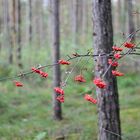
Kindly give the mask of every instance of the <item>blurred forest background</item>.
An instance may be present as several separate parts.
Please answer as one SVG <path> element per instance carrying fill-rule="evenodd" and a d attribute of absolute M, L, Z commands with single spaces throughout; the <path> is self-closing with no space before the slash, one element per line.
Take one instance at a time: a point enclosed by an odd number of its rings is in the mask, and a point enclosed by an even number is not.
<path fill-rule="evenodd" d="M 21 88 L 14 87 L 13 80 L 4 80 L 5 77 L 13 76 L 20 73 L 28 71 L 34 66 L 52 64 L 52 9 L 51 0 L 0 0 L 0 140 L 57 140 L 61 139 L 74 140 L 96 140 L 98 128 L 97 125 L 97 111 L 95 106 L 84 101 L 83 97 L 83 93 L 90 92 L 92 85 L 91 80 L 93 76 L 92 70 L 93 68 L 93 59 L 89 60 L 87 64 L 87 59 L 82 59 L 82 62 L 77 65 L 75 70 L 68 81 L 68 84 L 65 89 L 66 93 L 66 100 L 63 106 L 63 113 L 64 119 L 59 122 L 54 121 L 52 117 L 52 68 L 48 67 L 44 69 L 49 73 L 48 79 L 44 79 L 40 78 L 34 74 L 17 79 L 23 81 L 25 87 Z M 60 50 L 61 58 L 67 59 L 67 55 L 71 55 L 74 53 L 86 54 L 93 46 L 93 35 L 97 35 L 93 32 L 94 22 L 93 24 L 92 5 L 92 0 L 60 0 Z M 140 60 L 139 56 L 126 56 L 121 62 L 120 69 L 124 72 L 126 76 L 122 78 L 118 78 L 121 114 L 122 130 L 124 140 L 136 140 L 140 139 L 140 135 L 139 131 L 140 123 L 139 119 L 140 115 L 139 109 L 140 109 L 140 85 Z M 112 0 L 112 11 L 114 35 L 114 43 L 118 46 L 122 44 L 130 33 L 140 28 L 140 0 L 132 0 L 129 4 L 128 0 Z M 75 74 L 79 74 L 80 67 L 83 67 L 83 65 L 87 65 L 83 71 L 88 83 L 82 84 L 73 83 L 73 78 Z M 68 72 L 71 68 L 71 66 L 61 67 L 62 79 L 65 79 Z M 138 33 L 135 37 L 135 42 L 139 42 L 140 34 Z M 76 60 L 73 60 L 73 66 Z"/>

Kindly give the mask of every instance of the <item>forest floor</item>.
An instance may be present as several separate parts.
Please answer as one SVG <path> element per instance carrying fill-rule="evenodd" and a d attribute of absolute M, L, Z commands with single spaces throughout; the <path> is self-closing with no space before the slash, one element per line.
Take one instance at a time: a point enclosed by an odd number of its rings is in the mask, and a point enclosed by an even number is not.
<path fill-rule="evenodd" d="M 89 87 L 92 83 L 82 84 L 76 84 L 70 83 L 65 89 L 65 102 L 62 106 L 63 112 L 63 120 L 59 122 L 53 120 L 52 115 L 53 114 L 52 107 L 52 89 L 50 85 L 43 81 L 38 81 L 37 83 L 33 83 L 30 79 L 26 79 L 26 83 L 24 80 L 24 87 L 20 88 L 15 87 L 11 81 L 0 83 L 0 140 L 54 140 L 59 137 L 65 137 L 66 140 L 97 140 L 97 132 L 98 128 L 97 125 L 98 121 L 97 116 L 97 109 L 96 105 L 94 105 L 84 100 L 83 96 L 86 92 L 90 93 Z M 126 74 L 126 76 L 122 78 L 118 78 L 119 93 L 120 103 L 120 109 L 122 128 L 122 134 L 124 140 L 136 140 L 140 139 L 140 135 L 139 131 L 140 125 L 140 89 L 140 82 L 139 78 L 140 74 Z"/>

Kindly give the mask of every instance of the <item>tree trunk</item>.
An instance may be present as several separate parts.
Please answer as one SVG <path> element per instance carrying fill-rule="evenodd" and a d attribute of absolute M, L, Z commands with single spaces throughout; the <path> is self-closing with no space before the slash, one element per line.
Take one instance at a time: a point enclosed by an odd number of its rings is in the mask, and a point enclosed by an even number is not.
<path fill-rule="evenodd" d="M 127 2 L 128 6 L 127 4 L 128 12 L 128 33 L 130 34 L 134 32 L 135 30 L 135 26 L 133 18 L 133 5 L 132 0 L 127 0 Z M 131 37 L 133 38 L 130 38 L 133 43 L 135 40 L 135 36 Z"/>
<path fill-rule="evenodd" d="M 11 35 L 10 28 L 11 26 L 10 21 L 11 23 L 10 18 L 9 5 L 9 1 L 8 0 L 4 0 L 3 2 L 4 8 L 4 19 L 5 33 L 4 31 L 5 38 L 4 42 L 6 43 L 4 43 L 5 47 L 9 48 L 8 49 L 8 63 L 11 64 L 13 63 L 13 49 L 11 43 Z"/>
<path fill-rule="evenodd" d="M 59 23 L 59 2 L 61 1 L 57 0 L 52 0 L 52 30 L 53 42 L 52 40 L 53 44 L 53 63 L 57 63 L 60 58 L 60 52 L 59 48 L 60 44 L 59 37 L 60 39 Z M 54 115 L 54 119 L 59 120 L 63 119 L 62 118 L 62 116 L 61 103 L 57 100 L 56 99 L 58 95 L 55 91 L 53 94 L 53 105 Z M 55 65 L 53 68 L 53 87 L 58 87 L 60 86 L 61 78 L 60 65 Z"/>
<path fill-rule="evenodd" d="M 95 62 L 95 77 L 103 78 L 107 85 L 106 89 L 102 89 L 96 88 L 97 97 L 98 101 L 98 110 L 99 130 L 99 140 L 121 140 L 121 137 L 118 135 L 121 135 L 120 121 L 119 108 L 119 102 L 118 95 L 117 82 L 116 78 L 112 76 L 111 69 L 109 69 L 107 73 L 103 76 L 108 67 L 108 59 L 107 55 L 102 57 L 97 57 L 96 61 Z M 110 53 L 112 49 L 113 43 L 113 31 L 112 26 L 111 5 L 111 0 L 93 0 L 93 11 L 94 27 L 94 31 L 96 34 L 94 37 L 94 48 L 95 54 Z"/>
<path fill-rule="evenodd" d="M 16 31 L 17 33 L 16 28 L 16 2 L 17 1 L 13 0 L 12 5 L 12 32 L 13 30 L 12 35 L 12 41 L 14 43 L 12 43 L 14 47 L 16 43 Z"/>
<path fill-rule="evenodd" d="M 29 39 L 31 45 L 32 39 L 32 2 L 33 1 L 29 0 Z"/>
<path fill-rule="evenodd" d="M 78 40 L 77 42 L 78 38 L 77 40 L 78 26 L 78 17 L 77 19 L 78 15 L 78 3 L 77 5 L 78 1 L 79 0 L 73 0 L 73 18 L 72 23 L 73 21 L 73 27 L 72 25 L 73 29 L 73 42 L 75 45 L 76 47 Z"/>
<path fill-rule="evenodd" d="M 18 41 L 17 55 L 17 63 L 20 69 L 21 68 L 23 67 L 23 66 L 21 62 L 21 56 L 22 58 L 21 53 L 21 2 L 22 1 L 18 0 L 18 36 L 17 43 Z"/>
<path fill-rule="evenodd" d="M 2 45 L 2 31 L 3 33 L 2 26 L 2 10 L 4 9 L 1 8 L 0 10 L 0 51 L 1 53 Z M 1 7 L 4 5 L 2 5 L 2 1 L 0 1 L 0 3 Z"/>
<path fill-rule="evenodd" d="M 85 42 L 85 39 L 87 31 L 87 18 L 88 14 L 87 16 L 88 12 L 87 5 L 88 4 L 86 0 L 83 0 L 83 13 L 82 26 L 82 35 Z"/>
<path fill-rule="evenodd" d="M 136 14 L 136 28 L 138 29 L 140 26 L 140 14 L 138 9 L 137 7 Z"/>
<path fill-rule="evenodd" d="M 115 28 L 114 27 L 115 31 L 116 34 L 120 33 L 121 29 L 121 18 L 122 14 L 121 5 L 121 0 L 117 0 L 117 5 L 115 5 L 115 9 L 116 9 L 114 14 L 116 15 L 114 21 L 115 26 L 114 24 Z"/>

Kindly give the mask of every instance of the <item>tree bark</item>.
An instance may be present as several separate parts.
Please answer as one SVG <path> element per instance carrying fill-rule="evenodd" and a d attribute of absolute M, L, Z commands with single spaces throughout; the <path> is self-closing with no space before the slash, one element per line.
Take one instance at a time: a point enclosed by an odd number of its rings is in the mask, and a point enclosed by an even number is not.
<path fill-rule="evenodd" d="M 31 45 L 32 39 L 32 2 L 33 1 L 29 0 L 29 39 Z"/>
<path fill-rule="evenodd" d="M 52 0 L 52 33 L 53 39 L 52 37 L 53 47 L 52 45 L 53 49 L 53 63 L 57 63 L 60 58 L 60 48 L 59 50 L 60 42 L 60 37 L 59 20 L 59 2 L 61 1 L 57 0 Z M 54 119 L 59 120 L 63 119 L 62 118 L 62 116 L 61 103 L 57 100 L 56 99 L 58 95 L 55 91 L 53 94 L 53 105 L 54 115 Z M 60 86 L 61 78 L 60 65 L 55 65 L 53 68 L 53 87 L 58 87 Z"/>
<path fill-rule="evenodd" d="M 127 0 L 128 16 L 128 34 L 130 34 L 134 32 L 135 30 L 135 26 L 133 16 L 133 5 L 132 0 Z M 135 36 L 134 34 L 132 38 L 130 38 L 133 43 L 135 40 Z"/>
<path fill-rule="evenodd" d="M 0 10 L 0 51 L 1 53 L 2 45 L 2 31 L 3 33 L 2 26 L 2 10 L 4 9 L 1 8 Z M 2 5 L 2 1 L 0 1 L 0 3 L 1 7 L 4 5 Z"/>
<path fill-rule="evenodd" d="M 17 33 L 16 28 L 16 2 L 17 1 L 13 0 L 12 5 L 12 32 L 13 30 L 12 35 L 12 40 L 13 44 L 12 42 L 13 46 L 15 46 L 16 40 L 16 31 Z"/>
<path fill-rule="evenodd" d="M 73 42 L 75 45 L 76 47 L 78 43 L 78 36 L 77 38 L 78 34 L 77 36 L 78 32 L 78 0 L 73 0 L 73 21 L 72 19 L 73 25 L 73 30 L 72 28 L 73 32 Z"/>
<path fill-rule="evenodd" d="M 120 123 L 119 106 L 118 91 L 117 86 L 117 82 L 116 78 L 112 76 L 111 69 L 112 68 L 109 69 L 105 75 L 104 74 L 106 71 L 109 65 L 108 64 L 108 59 L 107 55 L 102 57 L 97 57 L 95 63 L 95 77 L 103 78 L 107 85 L 106 89 L 102 89 L 96 88 L 97 97 L 98 101 L 98 109 L 99 131 L 99 135 L 98 139 L 101 140 L 121 140 L 121 132 Z M 94 50 L 95 54 L 109 53 L 112 51 L 113 41 L 112 17 L 111 12 L 111 0 L 93 0 L 93 9 L 94 29 L 94 33 L 97 33 L 94 37 Z"/>
<path fill-rule="evenodd" d="M 13 63 L 13 49 L 11 43 L 11 31 L 10 33 L 11 30 L 10 29 L 11 25 L 9 8 L 10 8 L 9 5 L 9 1 L 8 0 L 4 0 L 3 2 L 4 8 L 4 12 L 3 10 L 4 14 L 4 24 L 5 28 L 4 32 L 5 38 L 4 42 L 6 42 L 4 44 L 7 48 L 8 46 L 8 63 L 11 64 Z"/>
<path fill-rule="evenodd" d="M 18 40 L 17 38 L 18 45 L 17 50 L 17 63 L 19 68 L 22 68 L 23 66 L 21 60 L 22 55 L 21 54 L 21 48 L 22 50 L 21 46 L 22 48 L 21 43 L 21 2 L 22 1 L 18 0 L 18 38 L 17 36 Z"/>
<path fill-rule="evenodd" d="M 87 4 L 88 4 L 86 0 L 83 0 L 83 13 L 82 26 L 82 32 L 83 36 L 82 34 L 84 41 L 86 36 L 87 30 L 87 19 L 88 13 Z"/>
<path fill-rule="evenodd" d="M 121 0 L 117 0 L 117 5 L 115 5 L 115 9 L 116 9 L 114 14 L 115 14 L 114 24 L 116 24 L 114 26 L 116 27 L 114 29 L 116 30 L 114 30 L 116 34 L 120 33 L 121 29 L 121 18 L 122 14 L 121 10 L 122 12 L 121 7 Z"/>
<path fill-rule="evenodd" d="M 140 14 L 138 9 L 137 7 L 136 14 L 136 24 L 137 30 L 140 26 Z"/>

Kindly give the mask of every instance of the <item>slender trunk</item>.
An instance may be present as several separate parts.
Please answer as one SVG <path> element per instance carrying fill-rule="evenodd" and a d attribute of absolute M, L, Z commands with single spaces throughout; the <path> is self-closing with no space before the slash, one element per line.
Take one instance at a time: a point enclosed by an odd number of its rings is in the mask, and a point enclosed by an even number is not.
<path fill-rule="evenodd" d="M 57 0 L 52 0 L 52 26 L 53 42 L 53 63 L 57 63 L 60 57 L 60 53 L 58 52 L 60 52 L 59 48 L 60 44 L 60 39 L 59 22 L 59 2 L 61 1 Z M 54 115 L 54 119 L 59 120 L 63 119 L 62 118 L 62 116 L 61 103 L 57 100 L 56 99 L 58 95 L 55 91 L 53 94 L 53 105 Z M 53 87 L 57 87 L 60 86 L 61 78 L 60 65 L 55 65 L 53 68 Z"/>
<path fill-rule="evenodd" d="M 1 8 L 0 11 L 0 51 L 1 53 L 2 45 L 2 35 L 3 31 L 2 26 L 3 22 L 2 21 L 3 15 L 2 17 L 3 8 L 2 10 L 3 2 L 4 1 L 0 1 Z"/>
<path fill-rule="evenodd" d="M 22 48 L 21 43 L 21 3 L 20 2 L 22 1 L 18 0 L 18 36 L 17 43 L 18 41 L 17 54 L 17 63 L 20 69 L 21 68 L 23 67 L 21 60 L 21 56 L 22 58 L 21 53 L 21 48 L 22 50 L 21 46 Z"/>
<path fill-rule="evenodd" d="M 118 94 L 117 83 L 116 78 L 112 76 L 111 70 L 110 68 L 104 77 L 103 75 L 106 70 L 107 70 L 108 66 L 108 59 L 107 55 L 102 57 L 97 57 L 97 59 L 95 62 L 95 77 L 100 77 L 102 78 L 106 81 L 107 85 L 106 89 L 102 89 L 96 88 L 97 97 L 98 101 L 98 106 L 99 134 L 99 140 L 121 140 L 121 137 L 118 135 L 121 135 L 120 121 L 119 108 L 119 103 Z M 95 54 L 110 53 L 112 49 L 111 49 L 113 45 L 113 32 L 112 25 L 111 6 L 111 0 L 93 0 L 93 11 L 94 27 L 94 31 L 96 34 L 96 36 L 94 36 L 94 48 Z M 114 133 L 110 133 L 110 131 L 112 132 Z"/>
<path fill-rule="evenodd" d="M 87 31 L 87 15 L 88 11 L 87 6 L 87 1 L 85 0 L 83 0 L 83 14 L 82 27 L 82 32 L 84 40 L 85 40 L 86 35 Z"/>
<path fill-rule="evenodd" d="M 39 38 L 40 46 L 42 47 L 44 43 L 45 38 L 44 37 L 43 23 L 44 14 L 43 11 L 43 0 L 40 0 L 40 6 L 39 15 L 40 19 L 39 28 Z"/>
<path fill-rule="evenodd" d="M 32 39 L 32 0 L 29 0 L 29 39 L 31 45 Z"/>
<path fill-rule="evenodd" d="M 16 4 L 15 0 L 9 1 L 12 3 L 9 3 L 13 6 L 11 6 L 11 10 L 9 14 L 10 14 L 10 23 L 9 21 L 10 27 L 10 40 L 11 48 L 9 58 L 9 62 L 12 63 L 13 63 L 13 48 L 15 47 L 16 39 L 16 26 L 15 28 L 16 24 Z"/>
<path fill-rule="evenodd" d="M 133 16 L 133 5 L 132 0 L 127 0 L 127 2 L 128 6 L 127 4 L 128 12 L 128 34 L 130 34 L 134 32 L 135 30 L 135 26 Z M 135 37 L 134 34 L 132 38 L 130 38 L 133 43 L 135 41 Z"/>
<path fill-rule="evenodd" d="M 16 4 L 15 0 L 13 0 L 13 4 L 12 8 L 13 6 L 12 13 L 12 21 L 13 19 L 12 23 L 13 37 L 12 36 L 13 40 L 13 44 L 15 47 L 16 39 Z"/>
<path fill-rule="evenodd" d="M 0 19 L 0 37 L 2 33 L 2 27 L 1 29 L 2 23 L 1 16 Z M 2 44 L 0 40 L 0 51 L 1 53 Z"/>
<path fill-rule="evenodd" d="M 121 20 L 121 1 L 119 0 L 117 1 L 117 5 L 115 5 L 116 9 L 115 11 L 116 15 L 114 20 L 115 22 L 114 21 L 115 27 L 114 29 L 116 30 L 114 30 L 116 34 L 117 33 L 118 34 L 121 30 L 121 22 L 120 24 Z"/>
<path fill-rule="evenodd" d="M 75 45 L 76 47 L 77 45 L 78 39 L 77 35 L 78 37 L 77 33 L 78 35 L 78 0 L 73 0 L 73 21 L 72 19 L 73 23 L 73 42 Z"/>
<path fill-rule="evenodd" d="M 126 37 L 127 27 L 126 29 L 127 25 L 127 19 L 128 21 L 127 17 L 127 13 L 126 10 L 127 12 L 127 7 L 126 0 L 122 0 L 122 27 L 123 37 L 125 38 Z"/>
<path fill-rule="evenodd" d="M 10 46 L 9 51 L 9 64 L 12 64 L 13 62 L 13 46 L 14 48 L 13 41 L 13 24 L 12 13 L 11 15 L 12 11 L 12 6 L 11 6 L 13 2 L 14 1 L 8 1 L 7 5 L 8 3 L 7 8 L 8 6 L 8 20 L 9 18 L 8 23 L 8 30 L 7 28 L 8 32 L 9 36 L 8 34 L 9 38 L 9 48 Z"/>
<path fill-rule="evenodd" d="M 10 22 L 9 7 L 9 5 L 8 0 L 4 0 L 3 2 L 4 8 L 4 18 L 5 32 L 4 30 L 5 40 L 4 39 L 5 44 L 4 44 L 8 49 L 8 60 L 9 64 L 12 64 L 13 62 L 13 49 L 11 45 L 11 38 L 10 25 L 11 25 Z"/>
<path fill-rule="evenodd" d="M 1 42 L 2 38 L 1 36 L 2 32 L 2 17 L 1 19 L 2 15 L 1 14 L 3 12 L 0 11 L 1 12 L 0 15 L 0 52 L 1 52 L 2 46 L 2 40 Z M 0 2 L 0 4 L 1 4 L 1 3 Z"/>
<path fill-rule="evenodd" d="M 140 14 L 138 8 L 136 11 L 136 23 L 137 27 L 136 25 L 137 29 L 140 27 Z"/>

